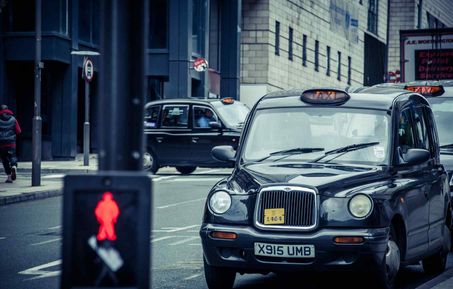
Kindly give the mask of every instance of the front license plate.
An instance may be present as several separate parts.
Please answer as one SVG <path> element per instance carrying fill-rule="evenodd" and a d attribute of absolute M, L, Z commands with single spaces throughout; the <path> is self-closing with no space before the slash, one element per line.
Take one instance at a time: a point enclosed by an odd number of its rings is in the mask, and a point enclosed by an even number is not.
<path fill-rule="evenodd" d="M 273 209 L 265 209 L 264 212 L 264 223 L 265 225 L 272 224 L 284 224 L 285 220 L 285 209 L 283 208 L 277 208 Z"/>
<path fill-rule="evenodd" d="M 278 244 L 258 243 L 254 243 L 254 249 L 255 255 L 260 256 L 274 257 L 297 258 L 315 258 L 315 249 L 314 245 L 294 245 Z"/>

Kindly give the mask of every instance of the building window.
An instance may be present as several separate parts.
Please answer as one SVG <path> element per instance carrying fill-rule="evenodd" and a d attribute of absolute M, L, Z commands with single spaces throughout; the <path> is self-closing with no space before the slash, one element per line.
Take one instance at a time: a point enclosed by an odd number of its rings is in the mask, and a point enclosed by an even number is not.
<path fill-rule="evenodd" d="M 288 59 L 292 61 L 293 59 L 293 28 L 289 27 L 289 41 L 288 46 L 289 44 L 288 49 Z"/>
<path fill-rule="evenodd" d="M 68 4 L 68 0 L 56 0 L 52 1 L 42 1 L 42 30 L 48 32 L 55 32 L 60 33 L 66 35 L 68 34 L 68 9 L 67 11 Z"/>
<path fill-rule="evenodd" d="M 192 52 L 199 55 L 203 54 L 203 49 L 202 45 L 204 41 L 204 31 L 205 27 L 204 25 L 205 21 L 204 12 L 204 0 L 193 0 L 193 4 L 192 31 Z"/>
<path fill-rule="evenodd" d="M 280 55 L 279 50 L 279 46 L 280 30 L 280 22 L 276 21 L 275 24 L 275 55 Z"/>
<path fill-rule="evenodd" d="M 349 84 L 350 86 L 351 82 L 351 65 L 352 59 L 349 55 L 348 57 L 348 67 L 347 80 L 347 84 Z"/>
<path fill-rule="evenodd" d="M 168 47 L 168 20 L 168 0 L 154 0 L 149 2 L 149 23 L 150 27 L 149 32 L 149 48 L 154 49 L 164 49 Z"/>
<path fill-rule="evenodd" d="M 376 35 L 378 34 L 378 0 L 369 0 L 368 17 L 368 31 Z"/>
<path fill-rule="evenodd" d="M 92 44 L 99 44 L 99 30 L 100 26 L 99 23 L 100 13 L 99 4 L 100 0 L 96 0 L 92 1 L 79 1 L 79 39 L 85 42 Z"/>
<path fill-rule="evenodd" d="M 330 76 L 330 61 L 331 47 L 329 46 L 327 46 L 326 55 L 326 75 L 329 76 Z"/>
<path fill-rule="evenodd" d="M 341 53 L 342 52 L 338 51 L 338 59 L 337 74 L 337 80 L 341 81 Z"/>
<path fill-rule="evenodd" d="M 210 9 L 209 30 L 210 28 L 209 37 L 209 67 L 217 71 L 220 71 L 220 49 L 221 43 L 220 38 L 221 40 L 221 16 L 220 9 L 219 0 L 210 0 Z"/>
<path fill-rule="evenodd" d="M 314 67 L 315 71 L 319 71 L 319 41 L 317 40 L 315 40 L 315 45 L 314 49 L 315 57 L 314 62 L 315 60 Z"/>
<path fill-rule="evenodd" d="M 303 49 L 302 54 L 302 62 L 303 66 L 307 66 L 307 37 L 304 33 L 303 37 L 303 41 L 302 48 Z"/>
<path fill-rule="evenodd" d="M 427 13 L 428 28 L 433 29 L 441 28 L 445 28 L 447 26 L 439 20 L 439 19 L 432 15 L 428 12 Z"/>
<path fill-rule="evenodd" d="M 30 32 L 35 31 L 35 1 L 25 0 L 15 0 L 13 1 L 8 1 L 8 4 L 5 9 L 6 14 L 3 17 L 6 23 L 6 30 L 10 32 Z"/>

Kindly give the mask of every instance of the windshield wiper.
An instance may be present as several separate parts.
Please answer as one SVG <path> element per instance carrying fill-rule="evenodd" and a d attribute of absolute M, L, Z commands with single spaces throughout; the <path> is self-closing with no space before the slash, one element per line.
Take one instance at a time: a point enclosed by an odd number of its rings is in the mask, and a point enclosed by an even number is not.
<path fill-rule="evenodd" d="M 440 148 L 449 148 L 449 149 L 453 148 L 453 143 L 451 144 L 441 145 Z"/>
<path fill-rule="evenodd" d="M 273 152 L 271 153 L 267 156 L 261 159 L 254 161 L 256 162 L 260 162 L 265 160 L 273 156 L 278 155 L 284 155 L 284 157 L 283 158 L 288 156 L 297 154 L 301 154 L 315 152 L 322 151 L 325 149 L 323 148 L 292 148 L 294 149 L 290 149 Z M 282 159 L 282 158 L 278 159 L 278 160 Z"/>
<path fill-rule="evenodd" d="M 365 148 L 379 144 L 379 142 L 367 142 L 369 143 L 365 143 L 353 144 L 338 148 L 327 152 L 322 156 L 312 161 L 313 162 L 317 162 L 330 155 L 335 154 L 341 154 L 338 157 L 348 152 L 357 150 Z M 330 161 L 334 159 L 329 160 Z"/>

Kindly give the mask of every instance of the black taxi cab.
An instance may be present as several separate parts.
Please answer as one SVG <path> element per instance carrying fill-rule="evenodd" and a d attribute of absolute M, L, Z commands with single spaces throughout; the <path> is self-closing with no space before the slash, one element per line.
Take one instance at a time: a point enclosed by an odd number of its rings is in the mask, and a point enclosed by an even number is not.
<path fill-rule="evenodd" d="M 453 80 L 431 80 L 429 81 L 417 81 L 404 83 L 384 84 L 376 85 L 376 87 L 388 87 L 390 86 L 402 88 L 421 94 L 427 98 L 433 112 L 439 137 L 440 153 L 441 162 L 446 168 L 449 173 L 450 186 L 453 188 L 453 135 L 451 126 L 453 122 Z"/>
<path fill-rule="evenodd" d="M 215 158 L 235 164 L 232 174 L 216 184 L 208 194 L 200 232 L 203 250 L 205 277 L 209 288 L 232 288 L 237 273 L 261 273 L 293 271 L 317 271 L 340 270 L 363 271 L 374 279 L 379 288 L 392 288 L 401 266 L 422 261 L 424 271 L 431 273 L 444 271 L 446 264 L 446 258 L 451 246 L 451 203 L 446 172 L 439 159 L 439 143 L 433 114 L 427 100 L 420 94 L 400 89 L 371 89 L 363 93 L 348 93 L 343 90 L 331 89 L 290 90 L 271 93 L 261 98 L 249 113 L 238 148 L 227 146 L 215 147 L 212 152 Z"/>
<path fill-rule="evenodd" d="M 149 102 L 145 106 L 144 130 L 146 142 L 144 158 L 144 169 L 156 174 L 159 168 L 165 166 L 175 166 L 178 171 L 183 174 L 190 174 L 198 167 L 231 167 L 230 163 L 217 160 L 211 156 L 212 148 L 222 144 L 237 147 L 244 121 L 249 110 L 246 105 L 232 98 L 212 99 L 168 99 Z"/>

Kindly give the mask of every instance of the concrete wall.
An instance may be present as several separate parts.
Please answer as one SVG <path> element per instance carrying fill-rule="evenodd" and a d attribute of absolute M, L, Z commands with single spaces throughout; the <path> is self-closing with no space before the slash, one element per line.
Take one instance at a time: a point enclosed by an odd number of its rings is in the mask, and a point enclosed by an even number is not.
<path fill-rule="evenodd" d="M 359 85 L 363 84 L 364 66 L 364 34 L 367 28 L 368 6 L 368 1 L 363 1 L 363 5 L 359 5 L 359 1 L 351 1 L 357 11 L 359 23 L 358 32 L 358 43 L 349 39 L 343 34 L 331 30 L 330 17 L 330 0 L 243 0 L 242 9 L 241 72 L 241 100 L 248 103 L 252 103 L 261 96 L 264 89 L 268 92 L 278 89 L 284 89 L 319 86 L 329 86 L 344 87 L 348 86 L 347 80 L 348 66 L 348 56 L 352 58 L 351 77 L 351 85 Z M 378 19 L 378 35 L 372 35 L 385 43 L 387 34 L 387 1 L 380 0 L 379 4 Z M 275 55 L 275 25 L 276 21 L 280 22 L 279 55 Z M 304 33 L 307 37 L 307 59 L 306 66 L 302 66 L 302 46 Z M 289 27 L 293 28 L 293 60 L 288 59 L 289 41 Z M 319 68 L 317 72 L 314 67 L 315 55 L 315 40 L 319 41 Z M 330 76 L 326 74 L 327 60 L 327 46 L 331 46 L 330 59 Z M 338 52 L 341 51 L 341 80 L 337 80 Z"/>

